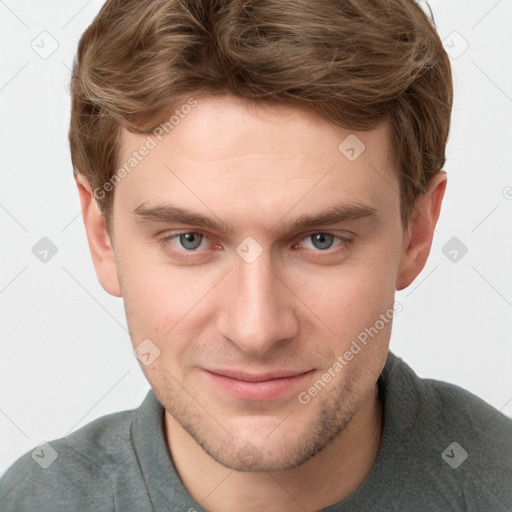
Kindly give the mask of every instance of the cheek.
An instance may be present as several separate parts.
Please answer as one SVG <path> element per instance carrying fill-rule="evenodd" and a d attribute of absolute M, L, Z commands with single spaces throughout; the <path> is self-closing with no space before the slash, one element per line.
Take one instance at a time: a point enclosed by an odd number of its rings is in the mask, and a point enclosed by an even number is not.
<path fill-rule="evenodd" d="M 391 315 L 390 309 L 394 305 L 395 291 L 394 287 L 400 254 L 396 247 L 373 245 L 372 249 L 361 251 L 361 256 L 348 261 L 346 265 L 341 265 L 320 273 L 313 279 L 308 275 L 297 285 L 301 291 L 300 295 L 309 308 L 320 318 L 321 322 L 312 318 L 324 332 L 329 333 L 336 350 L 348 345 L 362 332 L 376 323 L 383 314 Z M 389 335 L 391 325 L 387 323 L 378 336 L 383 338 Z"/>
<path fill-rule="evenodd" d="M 213 321 L 211 314 L 215 312 L 215 307 L 205 293 L 210 290 L 218 279 L 216 271 L 199 271 L 192 268 L 178 267 L 152 259 L 156 250 L 147 250 L 146 254 L 131 252 L 126 252 L 117 260 L 121 270 L 120 278 L 127 320 L 134 348 L 143 340 L 148 338 L 160 349 L 160 356 L 156 364 L 172 370 L 177 367 L 177 362 L 186 360 L 189 354 L 194 352 L 195 342 L 206 329 L 212 329 Z"/>
<path fill-rule="evenodd" d="M 313 290 L 304 296 L 316 298 L 307 301 L 312 310 L 319 313 L 322 320 L 343 340 L 355 336 L 359 331 L 372 324 L 379 318 L 380 314 L 384 313 L 392 306 L 394 299 L 394 291 L 387 276 L 380 275 L 374 272 L 365 273 L 360 271 L 332 277 L 326 285 L 324 293 L 315 295 Z"/>
<path fill-rule="evenodd" d="M 158 338 L 162 336 L 172 328 L 174 324 L 184 317 L 191 308 L 201 297 L 201 286 L 190 279 L 191 273 L 186 279 L 184 274 L 174 271 L 171 267 L 150 267 L 138 273 L 132 272 L 124 275 L 122 282 L 125 304 L 132 321 L 140 328 L 144 328 Z"/>
<path fill-rule="evenodd" d="M 166 268 L 151 260 L 151 251 L 130 251 L 120 243 L 116 254 L 118 263 L 121 286 L 129 326 L 133 338 L 141 336 L 158 338 L 162 329 L 164 328 L 163 321 L 176 311 L 183 296 L 181 284 L 174 278 L 170 267 Z"/>

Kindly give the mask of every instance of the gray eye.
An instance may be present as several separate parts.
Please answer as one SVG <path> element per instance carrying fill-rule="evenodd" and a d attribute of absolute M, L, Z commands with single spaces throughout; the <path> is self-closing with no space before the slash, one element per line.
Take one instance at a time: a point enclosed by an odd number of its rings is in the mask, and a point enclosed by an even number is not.
<path fill-rule="evenodd" d="M 334 236 L 330 234 L 324 233 L 316 233 L 310 236 L 314 246 L 319 249 L 327 249 L 331 247 L 333 243 Z"/>
<path fill-rule="evenodd" d="M 191 233 L 184 233 L 179 235 L 179 242 L 185 249 L 192 250 L 196 249 L 201 243 L 203 235 L 199 233 L 189 232 Z"/>

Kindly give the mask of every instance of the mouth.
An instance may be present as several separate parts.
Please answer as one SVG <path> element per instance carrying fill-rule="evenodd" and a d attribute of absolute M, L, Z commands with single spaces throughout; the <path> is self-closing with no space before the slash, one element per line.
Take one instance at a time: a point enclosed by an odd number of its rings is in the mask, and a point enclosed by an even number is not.
<path fill-rule="evenodd" d="M 281 370 L 256 374 L 242 371 L 227 369 L 201 369 L 210 384 L 214 384 L 216 388 L 237 398 L 243 400 L 262 401 L 275 399 L 289 394 L 309 377 L 314 370 L 303 371 Z"/>

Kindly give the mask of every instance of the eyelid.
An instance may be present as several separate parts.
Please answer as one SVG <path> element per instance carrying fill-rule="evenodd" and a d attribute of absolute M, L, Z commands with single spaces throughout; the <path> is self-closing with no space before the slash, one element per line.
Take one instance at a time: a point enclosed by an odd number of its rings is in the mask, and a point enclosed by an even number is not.
<path fill-rule="evenodd" d="M 344 231 L 349 234 L 349 237 L 334 233 L 328 230 L 316 229 L 295 236 L 290 243 L 294 247 L 306 238 L 315 234 L 323 234 L 330 235 L 342 241 L 342 245 L 351 243 L 355 234 L 351 232 Z M 180 235 L 193 233 L 201 235 L 208 242 L 212 243 L 212 240 L 209 234 L 197 229 L 191 229 L 187 230 L 183 230 L 168 234 L 160 238 L 162 244 L 166 242 L 170 244 L 170 240 L 179 237 Z M 201 252 L 196 250 L 188 251 L 177 248 L 176 251 L 182 254 L 192 257 L 193 254 L 197 254 Z M 329 254 L 337 250 L 329 248 L 323 251 L 321 250 L 317 250 L 314 252 Z M 218 243 L 216 247 L 219 247 Z"/>
<path fill-rule="evenodd" d="M 299 241 L 314 234 L 324 234 L 331 235 L 335 237 L 339 238 L 345 241 L 349 241 L 356 237 L 354 233 L 344 230 L 343 232 L 347 234 L 346 236 L 336 233 L 331 230 L 327 229 L 317 229 L 315 230 L 311 230 L 307 232 L 296 235 L 293 240 L 295 241 Z"/>
<path fill-rule="evenodd" d="M 326 257 L 331 256 L 336 253 L 345 249 L 347 245 L 353 242 L 353 237 L 350 238 L 334 233 L 327 231 L 317 230 L 311 232 L 304 235 L 299 235 L 298 239 L 293 243 L 292 247 L 296 246 L 314 234 L 320 234 L 331 235 L 334 239 L 338 239 L 340 242 L 339 244 L 324 250 L 317 249 L 313 248 L 309 250 L 319 255 L 319 257 L 325 256 Z M 304 248 L 307 250 L 309 248 Z"/>
<path fill-rule="evenodd" d="M 208 234 L 200 230 L 191 229 L 189 230 L 184 230 L 178 231 L 174 233 L 169 233 L 162 236 L 160 240 L 163 242 L 168 242 L 172 239 L 175 239 L 181 235 L 188 234 L 198 234 L 202 236 L 207 242 L 212 243 L 212 237 Z M 192 254 L 199 251 L 188 251 L 182 250 L 182 252 L 188 252 Z"/>

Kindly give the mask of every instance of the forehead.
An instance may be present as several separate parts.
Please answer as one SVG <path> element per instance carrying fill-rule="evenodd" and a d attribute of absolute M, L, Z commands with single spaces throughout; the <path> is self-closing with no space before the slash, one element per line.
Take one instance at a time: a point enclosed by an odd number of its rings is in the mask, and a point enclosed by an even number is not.
<path fill-rule="evenodd" d="M 236 97 L 196 97 L 194 107 L 176 106 L 174 115 L 154 133 L 143 135 L 122 131 L 119 167 L 125 166 L 125 176 L 116 186 L 114 203 L 132 210 L 141 204 L 154 205 L 169 201 L 193 207 L 207 214 L 209 205 L 224 213 L 236 212 L 240 219 L 247 208 L 269 218 L 281 211 L 294 209 L 298 216 L 310 207 L 317 209 L 332 201 L 366 204 L 379 210 L 398 206 L 398 176 L 391 162 L 387 125 L 383 122 L 373 130 L 360 132 L 336 126 L 311 113 L 285 106 L 257 106 Z"/>
<path fill-rule="evenodd" d="M 173 146 L 174 154 L 192 155 L 196 161 L 210 162 L 214 158 L 220 160 L 247 158 L 248 154 L 272 153 L 276 156 L 309 156 L 314 157 L 316 152 L 339 150 L 337 145 L 351 133 L 371 143 L 370 152 L 379 149 L 388 150 L 387 144 L 388 126 L 384 121 L 374 130 L 360 132 L 337 126 L 310 112 L 288 106 L 273 104 L 258 105 L 237 97 L 227 96 L 202 96 L 194 98 L 194 107 L 190 99 L 175 104 L 174 111 L 150 136 L 154 139 L 158 146 Z M 123 128 L 121 142 L 123 156 L 128 157 L 131 151 L 143 143 L 147 136 L 129 132 Z M 282 141 L 287 141 L 284 147 Z"/>

